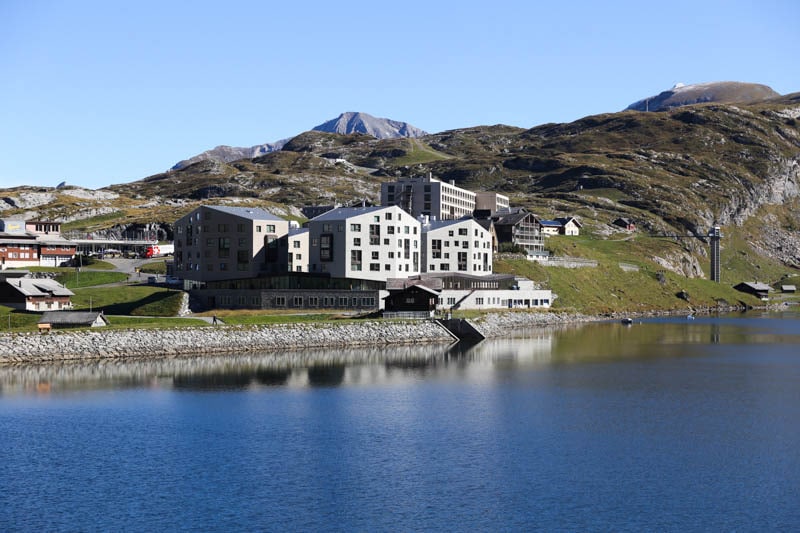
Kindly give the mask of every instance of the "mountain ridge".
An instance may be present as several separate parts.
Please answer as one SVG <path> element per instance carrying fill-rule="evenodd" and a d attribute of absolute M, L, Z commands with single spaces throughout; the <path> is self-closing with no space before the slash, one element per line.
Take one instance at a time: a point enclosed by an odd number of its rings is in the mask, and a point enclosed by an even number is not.
<path fill-rule="evenodd" d="M 670 89 L 653 96 L 642 99 L 628 106 L 625 110 L 648 111 L 663 111 L 679 107 L 701 103 L 751 103 L 782 96 L 768 86 L 761 84 L 724 81 L 689 84 L 677 83 Z"/>
<path fill-rule="evenodd" d="M 384 118 L 378 118 L 363 112 L 344 112 L 337 117 L 314 127 L 311 131 L 318 131 L 342 134 L 362 133 L 380 139 L 407 137 L 418 137 L 426 135 L 426 132 L 405 122 Z M 283 139 L 278 141 L 256 145 L 249 147 L 236 147 L 221 145 L 176 163 L 170 170 L 179 170 L 199 161 L 209 160 L 227 163 L 240 159 L 257 157 L 280 150 L 291 139 Z"/>

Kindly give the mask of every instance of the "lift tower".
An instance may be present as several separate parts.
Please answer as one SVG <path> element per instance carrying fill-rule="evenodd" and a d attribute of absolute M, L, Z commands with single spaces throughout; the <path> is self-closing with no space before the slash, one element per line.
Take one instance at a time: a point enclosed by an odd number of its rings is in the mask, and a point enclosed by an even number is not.
<path fill-rule="evenodd" d="M 720 243 L 721 235 L 720 226 L 715 226 L 710 229 L 708 236 L 710 237 L 710 266 L 711 272 L 710 271 L 711 281 L 720 282 Z"/>

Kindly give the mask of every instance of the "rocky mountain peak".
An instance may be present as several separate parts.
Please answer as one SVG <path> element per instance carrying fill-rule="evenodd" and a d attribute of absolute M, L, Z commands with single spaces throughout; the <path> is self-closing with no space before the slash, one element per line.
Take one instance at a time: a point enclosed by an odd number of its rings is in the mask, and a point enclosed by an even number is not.
<path fill-rule="evenodd" d="M 642 99 L 628 106 L 625 110 L 648 111 L 663 111 L 682 106 L 711 102 L 728 103 L 751 103 L 780 96 L 781 95 L 766 85 L 752 83 L 724 81 L 692 84 L 688 85 L 681 83 L 676 84 L 670 89 L 653 96 Z"/>
<path fill-rule="evenodd" d="M 377 118 L 366 113 L 358 112 L 347 112 L 314 128 L 312 130 L 332 133 L 345 134 L 360 133 L 370 135 L 379 139 L 383 139 L 403 137 L 420 137 L 426 135 L 426 132 L 407 123 L 384 118 Z"/>
<path fill-rule="evenodd" d="M 405 137 L 420 137 L 426 135 L 426 132 L 407 123 L 384 118 L 377 118 L 366 113 L 356 112 L 344 112 L 336 118 L 315 127 L 310 131 L 318 131 L 330 133 L 345 134 L 360 133 L 370 135 L 378 139 L 385 139 Z M 224 163 L 247 158 L 256 158 L 282 149 L 289 139 L 283 139 L 278 141 L 247 147 L 218 146 L 212 149 L 178 162 L 173 166 L 171 170 L 179 170 L 199 161 L 208 160 Z"/>

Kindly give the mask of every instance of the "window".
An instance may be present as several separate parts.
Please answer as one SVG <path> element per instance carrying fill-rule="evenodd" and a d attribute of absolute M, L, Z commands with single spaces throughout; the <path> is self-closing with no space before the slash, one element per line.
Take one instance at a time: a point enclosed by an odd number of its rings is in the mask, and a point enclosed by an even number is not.
<path fill-rule="evenodd" d="M 339 232 L 343 232 L 344 230 L 344 226 L 343 224 L 339 224 L 337 227 L 337 231 Z"/>
<path fill-rule="evenodd" d="M 449 264 L 447 263 L 441 263 L 440 266 L 440 270 L 445 271 L 449 271 Z"/>
<path fill-rule="evenodd" d="M 441 259 L 442 239 L 432 239 L 431 244 L 432 258 L 437 259 Z"/>
<path fill-rule="evenodd" d="M 243 223 L 239 223 L 238 225 L 237 223 L 237 232 L 241 233 L 245 231 L 245 226 Z"/>
<path fill-rule="evenodd" d="M 465 252 L 458 252 L 458 270 L 461 271 L 466 271 L 467 269 L 467 253 Z"/>
<path fill-rule="evenodd" d="M 453 238 L 454 234 L 453 230 L 449 230 L 448 232 L 448 236 Z"/>
<path fill-rule="evenodd" d="M 484 305 L 484 298 L 476 298 L 475 300 L 475 304 L 478 305 Z"/>
<path fill-rule="evenodd" d="M 275 297 L 275 306 L 278 307 L 285 307 L 286 305 L 286 298 L 283 296 L 279 296 Z"/>
<path fill-rule="evenodd" d="M 371 252 L 371 259 L 374 260 L 378 260 L 379 258 L 379 253 L 378 251 L 375 251 Z"/>
<path fill-rule="evenodd" d="M 393 234 L 395 233 L 395 229 L 394 226 L 388 226 L 387 229 L 387 234 Z"/>
<path fill-rule="evenodd" d="M 392 251 L 388 252 L 388 258 L 390 259 L 394 259 L 395 254 L 393 253 L 395 252 Z"/>
<path fill-rule="evenodd" d="M 351 250 L 351 270 L 356 271 L 362 271 L 362 250 Z"/>
<path fill-rule="evenodd" d="M 303 305 L 303 297 L 301 296 L 294 296 L 293 299 L 293 306 L 296 307 L 302 307 Z"/>
<path fill-rule="evenodd" d="M 380 224 L 369 224 L 369 245 L 376 245 L 380 244 Z"/>
<path fill-rule="evenodd" d="M 429 271 L 435 271 L 435 266 L 434 264 L 430 264 L 429 267 Z"/>
<path fill-rule="evenodd" d="M 406 234 L 410 234 L 410 227 L 408 226 L 404 226 L 404 233 Z"/>
<path fill-rule="evenodd" d="M 459 228 L 458 233 L 461 236 L 468 235 L 468 229 L 466 228 Z"/>
<path fill-rule="evenodd" d="M 383 240 L 383 244 L 387 246 L 390 244 L 390 239 L 386 238 Z"/>
<path fill-rule="evenodd" d="M 296 249 L 301 247 L 301 244 L 299 240 L 294 240 L 293 243 L 293 248 L 295 248 Z"/>
<path fill-rule="evenodd" d="M 357 232 L 361 232 L 361 224 L 351 223 L 350 226 L 350 231 Z"/>
<path fill-rule="evenodd" d="M 391 269 L 391 268 L 390 264 L 385 264 L 384 266 L 384 270 L 386 271 L 390 271 Z"/>
<path fill-rule="evenodd" d="M 447 305 L 455 305 L 456 301 L 456 298 L 454 297 L 448 297 L 447 300 Z"/>
<path fill-rule="evenodd" d="M 341 307 L 347 307 L 348 305 L 348 298 L 346 297 L 339 297 L 339 301 L 338 305 Z"/>
<path fill-rule="evenodd" d="M 228 224 L 218 224 L 218 232 L 223 233 L 225 233 L 229 231 L 229 227 Z"/>
<path fill-rule="evenodd" d="M 218 239 L 218 257 L 222 258 L 226 258 L 230 256 L 230 238 L 222 237 Z"/>
<path fill-rule="evenodd" d="M 262 231 L 262 226 L 260 225 L 256 225 L 256 231 L 257 233 L 261 233 Z"/>
<path fill-rule="evenodd" d="M 469 248 L 469 241 L 466 241 L 466 240 L 462 242 L 462 248 L 466 249 Z"/>
<path fill-rule="evenodd" d="M 380 221 L 380 216 L 378 215 L 374 215 L 373 218 L 373 222 L 379 223 Z"/>
<path fill-rule="evenodd" d="M 320 236 L 320 260 L 329 262 L 333 260 L 333 234 L 324 234 Z"/>
<path fill-rule="evenodd" d="M 331 224 L 327 223 L 326 223 L 324 224 L 323 225 L 323 232 L 330 232 L 331 230 Z"/>
<path fill-rule="evenodd" d="M 389 221 L 392 220 L 392 214 L 391 212 L 387 212 L 386 214 L 385 212 L 385 220 Z"/>
<path fill-rule="evenodd" d="M 308 300 L 308 306 L 311 307 L 318 307 L 319 305 L 319 298 L 317 297 L 309 297 Z"/>
<path fill-rule="evenodd" d="M 361 238 L 356 237 L 356 238 L 353 239 L 353 246 L 361 246 Z"/>
<path fill-rule="evenodd" d="M 279 240 L 273 235 L 266 235 L 264 238 L 266 251 L 265 258 L 266 262 L 277 262 L 279 253 L 278 255 Z"/>
<path fill-rule="evenodd" d="M 266 225 L 266 232 L 269 233 L 275 233 L 276 231 L 276 226 L 274 225 Z"/>
<path fill-rule="evenodd" d="M 375 271 L 373 272 L 380 271 L 380 264 L 378 263 L 370 263 L 370 271 Z"/>

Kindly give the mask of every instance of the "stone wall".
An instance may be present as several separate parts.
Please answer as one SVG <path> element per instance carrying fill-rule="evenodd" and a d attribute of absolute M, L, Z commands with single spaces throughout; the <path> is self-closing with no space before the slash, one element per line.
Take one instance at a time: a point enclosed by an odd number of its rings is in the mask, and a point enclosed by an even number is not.
<path fill-rule="evenodd" d="M 358 323 L 330 324 L 303 324 L 256 326 L 229 326 L 165 329 L 97 330 L 57 331 L 44 335 L 33 333 L 0 335 L 0 363 L 81 360 L 105 358 L 135 358 L 203 354 L 242 353 L 315 347 L 373 346 L 394 344 L 452 342 L 452 338 L 441 326 L 431 321 L 366 321 Z"/>

